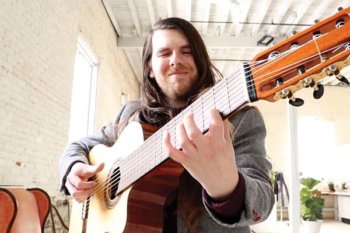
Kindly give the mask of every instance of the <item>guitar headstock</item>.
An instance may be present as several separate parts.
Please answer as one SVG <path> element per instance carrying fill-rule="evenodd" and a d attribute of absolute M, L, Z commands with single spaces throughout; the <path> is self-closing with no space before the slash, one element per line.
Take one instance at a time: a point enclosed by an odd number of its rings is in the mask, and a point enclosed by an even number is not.
<path fill-rule="evenodd" d="M 349 7 L 326 19 L 317 23 L 304 31 L 296 34 L 286 40 L 275 45 L 254 57 L 249 67 L 250 79 L 255 84 L 247 88 L 254 89 L 256 95 L 256 99 L 264 99 L 270 101 L 276 101 L 283 98 L 289 98 L 292 105 L 299 106 L 303 104 L 302 100 L 294 97 L 294 93 L 299 90 L 306 87 L 310 87 L 314 89 L 314 98 L 320 98 L 323 93 L 323 85 L 319 82 L 328 76 L 333 75 L 341 81 L 349 84 L 348 80 L 340 74 L 340 70 L 350 65 L 350 7 Z"/>

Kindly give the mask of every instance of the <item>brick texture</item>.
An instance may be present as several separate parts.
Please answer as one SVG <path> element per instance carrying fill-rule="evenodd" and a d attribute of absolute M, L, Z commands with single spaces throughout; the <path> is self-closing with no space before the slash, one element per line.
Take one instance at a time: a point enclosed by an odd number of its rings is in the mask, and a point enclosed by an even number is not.
<path fill-rule="evenodd" d="M 0 3 L 0 148 L 0 185 L 21 185 L 25 187 L 39 187 L 47 191 L 52 198 L 53 203 L 59 208 L 67 221 L 67 206 L 62 204 L 65 198 L 58 190 L 58 159 L 68 141 L 68 135 L 75 53 L 77 48 L 78 36 L 82 37 L 99 60 L 98 84 L 95 127 L 99 128 L 112 120 L 121 105 L 121 92 L 127 92 L 129 100 L 139 98 L 139 85 L 123 52 L 117 48 L 116 35 L 101 1 L 95 0 L 38 0 L 34 1 L 18 0 L 7 0 Z M 51 232 L 51 226 L 47 226 L 46 232 Z M 60 229 L 59 222 L 55 226 Z"/>

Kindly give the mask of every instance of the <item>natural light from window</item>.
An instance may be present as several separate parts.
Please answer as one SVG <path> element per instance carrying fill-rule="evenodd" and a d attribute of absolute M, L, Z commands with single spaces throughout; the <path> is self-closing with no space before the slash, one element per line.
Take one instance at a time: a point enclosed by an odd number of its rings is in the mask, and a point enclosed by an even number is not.
<path fill-rule="evenodd" d="M 336 140 L 335 128 L 333 120 L 329 119 L 319 119 L 308 117 L 299 119 L 298 123 L 299 141 L 298 140 L 299 148 L 299 168 L 302 176 L 309 176 L 327 181 L 345 182 L 350 180 L 350 174 L 349 170 L 350 160 L 350 145 L 337 145 Z"/>
<path fill-rule="evenodd" d="M 79 39 L 78 48 L 76 54 L 72 93 L 72 95 L 70 125 L 69 141 L 73 141 L 85 136 L 93 132 L 94 125 L 96 94 L 97 72 L 97 64 L 94 60 L 86 45 Z"/>

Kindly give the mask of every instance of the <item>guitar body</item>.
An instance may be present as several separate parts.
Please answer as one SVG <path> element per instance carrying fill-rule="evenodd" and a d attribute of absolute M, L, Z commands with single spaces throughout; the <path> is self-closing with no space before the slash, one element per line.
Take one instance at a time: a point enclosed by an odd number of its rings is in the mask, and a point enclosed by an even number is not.
<path fill-rule="evenodd" d="M 115 144 L 111 147 L 107 147 L 103 145 L 98 145 L 93 148 L 89 154 L 90 164 L 96 164 L 102 162 L 106 163 L 104 169 L 96 175 L 97 188 L 95 193 L 89 197 L 88 208 L 86 204 L 73 201 L 69 232 L 74 233 L 82 232 L 93 233 L 105 232 L 114 233 L 126 232 L 141 233 L 163 232 L 164 224 L 164 211 L 175 195 L 178 182 L 178 178 L 183 169 L 180 165 L 170 160 L 166 161 L 131 186 L 126 189 L 120 194 L 113 198 L 108 197 L 109 188 L 104 188 L 111 178 L 114 170 L 113 166 L 117 160 L 125 159 L 144 142 L 144 136 L 142 126 L 136 122 L 132 122 L 125 128 Z M 87 216 L 83 221 L 82 217 L 86 210 Z M 123 178 L 123 172 L 119 175 Z"/>

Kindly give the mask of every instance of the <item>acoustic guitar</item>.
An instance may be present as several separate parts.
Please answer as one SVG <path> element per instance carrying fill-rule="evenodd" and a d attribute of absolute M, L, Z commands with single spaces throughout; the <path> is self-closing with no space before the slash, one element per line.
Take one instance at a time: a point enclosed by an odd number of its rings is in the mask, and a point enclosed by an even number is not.
<path fill-rule="evenodd" d="M 95 176 L 97 187 L 85 203 L 73 202 L 73 207 L 70 223 L 70 233 L 86 232 L 90 233 L 109 232 L 140 232 L 145 233 L 164 232 L 166 217 L 164 212 L 176 192 L 179 176 L 184 169 L 169 159 L 162 146 L 163 133 L 169 132 L 171 136 L 173 145 L 177 145 L 175 127 L 187 112 L 192 112 L 197 125 L 204 134 L 208 128 L 208 120 L 205 115 L 208 110 L 215 108 L 219 110 L 223 118 L 227 118 L 248 103 L 260 100 L 275 101 L 282 99 L 289 99 L 289 103 L 295 106 L 303 105 L 303 100 L 295 97 L 294 93 L 303 88 L 313 89 L 314 98 L 320 98 L 325 90 L 321 81 L 327 77 L 332 76 L 349 85 L 348 80 L 342 75 L 341 70 L 350 64 L 350 7 L 328 18 L 256 55 L 252 61 L 244 64 L 229 76 L 225 77 L 169 122 L 145 140 L 142 126 L 135 122 L 129 124 L 115 144 L 109 148 L 103 145 L 96 145 L 88 155 L 92 164 L 105 162 L 105 169 Z"/>

